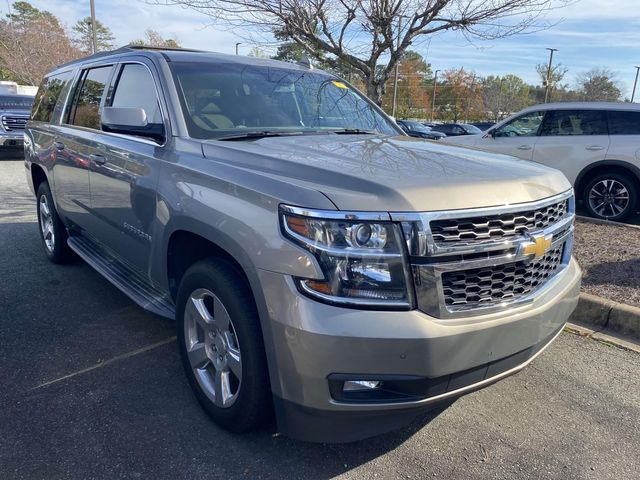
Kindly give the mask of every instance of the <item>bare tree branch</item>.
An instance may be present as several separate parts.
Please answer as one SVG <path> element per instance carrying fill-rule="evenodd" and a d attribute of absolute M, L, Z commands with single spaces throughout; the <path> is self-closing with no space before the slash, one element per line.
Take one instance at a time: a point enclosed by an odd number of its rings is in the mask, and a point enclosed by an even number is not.
<path fill-rule="evenodd" d="M 419 39 L 444 31 L 459 31 L 468 38 L 495 39 L 548 26 L 542 20 L 548 11 L 570 2 L 572 0 L 146 0 L 151 3 L 182 6 L 196 10 L 210 17 L 214 23 L 233 26 L 251 31 L 278 32 L 294 41 L 316 58 L 329 56 L 356 71 L 364 81 L 369 96 L 379 104 L 387 81 L 406 51 Z M 381 59 L 389 59 L 384 66 L 380 68 Z"/>

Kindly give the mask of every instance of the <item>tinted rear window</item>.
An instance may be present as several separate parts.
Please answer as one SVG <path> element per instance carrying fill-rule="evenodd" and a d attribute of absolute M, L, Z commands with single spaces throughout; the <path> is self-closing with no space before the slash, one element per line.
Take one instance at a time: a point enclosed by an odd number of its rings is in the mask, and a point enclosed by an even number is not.
<path fill-rule="evenodd" d="M 608 111 L 609 131 L 610 135 L 640 135 L 640 112 L 632 111 Z"/>
<path fill-rule="evenodd" d="M 32 119 L 38 121 L 51 122 L 55 108 L 59 100 L 62 104 L 62 94 L 72 77 L 72 71 L 70 71 L 46 77 L 43 81 L 33 102 Z M 59 109 L 62 107 L 59 104 Z"/>
<path fill-rule="evenodd" d="M 566 136 L 589 135 L 608 135 L 606 118 L 604 110 L 558 110 L 549 112 L 545 117 L 540 134 L 543 136 Z"/>
<path fill-rule="evenodd" d="M 101 100 L 111 73 L 112 66 L 106 66 L 89 69 L 85 72 L 83 83 L 75 102 L 71 124 L 100 130 L 100 109 Z"/>

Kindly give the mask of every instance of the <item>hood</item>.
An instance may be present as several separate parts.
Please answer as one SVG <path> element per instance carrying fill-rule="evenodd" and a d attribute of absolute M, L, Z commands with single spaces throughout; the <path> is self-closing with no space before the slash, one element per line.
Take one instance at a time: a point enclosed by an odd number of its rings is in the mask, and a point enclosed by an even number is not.
<path fill-rule="evenodd" d="M 481 134 L 463 135 L 447 137 L 443 139 L 445 143 L 449 144 L 471 146 L 476 146 L 480 140 L 487 134 L 483 133 Z"/>
<path fill-rule="evenodd" d="M 253 141 L 205 141 L 202 146 L 205 157 L 322 192 L 341 210 L 378 211 L 430 211 L 494 206 L 539 200 L 568 190 L 571 186 L 562 173 L 548 167 L 506 156 L 419 140 L 406 136 L 390 137 L 366 135 L 340 135 L 330 134 L 264 138 Z"/>

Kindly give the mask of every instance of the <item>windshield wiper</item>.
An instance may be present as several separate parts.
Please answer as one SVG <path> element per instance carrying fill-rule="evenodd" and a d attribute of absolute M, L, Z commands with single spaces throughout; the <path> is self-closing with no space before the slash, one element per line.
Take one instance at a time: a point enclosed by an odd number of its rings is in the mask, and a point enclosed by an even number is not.
<path fill-rule="evenodd" d="M 216 138 L 218 140 L 227 141 L 231 141 L 248 140 L 265 138 L 270 137 L 288 136 L 299 135 L 303 135 L 304 132 L 300 131 L 290 132 L 266 131 L 251 131 Z"/>
<path fill-rule="evenodd" d="M 378 132 L 371 130 L 367 130 L 356 128 L 345 128 L 343 129 L 331 131 L 334 133 L 337 134 L 377 134 Z"/>

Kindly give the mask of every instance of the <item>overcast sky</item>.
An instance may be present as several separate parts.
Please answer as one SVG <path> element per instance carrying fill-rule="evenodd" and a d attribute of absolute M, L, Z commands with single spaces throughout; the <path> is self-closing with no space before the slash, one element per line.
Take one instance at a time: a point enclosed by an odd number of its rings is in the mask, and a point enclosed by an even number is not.
<path fill-rule="evenodd" d="M 559 48 L 553 59 L 570 69 L 566 81 L 573 82 L 576 75 L 595 66 L 608 68 L 614 71 L 625 94 L 629 97 L 635 73 L 634 65 L 640 65 L 640 0 L 579 0 L 569 6 L 553 11 L 546 19 L 556 24 L 548 30 L 491 41 L 478 41 L 471 44 L 457 33 L 445 33 L 415 47 L 435 69 L 443 70 L 448 68 L 465 66 L 481 76 L 514 73 L 529 82 L 539 82 L 534 65 L 548 62 L 548 52 L 545 47 Z M 210 25 L 207 17 L 200 13 L 174 6 L 151 6 L 139 0 L 95 0 L 97 18 L 114 32 L 118 46 L 143 36 L 144 29 L 152 28 L 166 37 L 176 36 L 183 46 L 227 53 L 234 53 L 235 43 L 242 40 L 231 32 Z M 70 27 L 79 19 L 89 15 L 89 0 L 29 0 L 34 6 L 51 11 Z M 252 45 L 240 45 L 240 53 L 248 53 Z M 0 7 L 6 14 L 7 0 Z M 266 51 L 273 47 L 261 46 Z"/>

